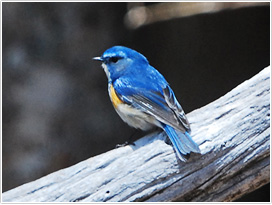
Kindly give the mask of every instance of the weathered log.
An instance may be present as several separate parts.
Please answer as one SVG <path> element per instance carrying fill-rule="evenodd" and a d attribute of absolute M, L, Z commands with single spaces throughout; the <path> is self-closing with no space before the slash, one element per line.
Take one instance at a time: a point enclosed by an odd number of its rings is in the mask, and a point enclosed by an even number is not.
<path fill-rule="evenodd" d="M 201 154 L 192 154 L 187 162 L 179 161 L 171 145 L 165 144 L 165 134 L 157 132 L 142 138 L 135 142 L 135 146 L 131 145 L 112 150 L 106 153 L 88 159 L 68 168 L 63 169 L 32 182 L 28 183 L 6 192 L 2 196 L 3 202 L 67 202 L 71 201 L 90 202 L 114 201 L 112 202 L 128 201 L 232 201 L 268 183 L 270 179 L 270 69 L 269 66 L 254 77 L 238 86 L 221 98 L 187 115 L 192 127 L 192 137 L 200 146 Z"/>

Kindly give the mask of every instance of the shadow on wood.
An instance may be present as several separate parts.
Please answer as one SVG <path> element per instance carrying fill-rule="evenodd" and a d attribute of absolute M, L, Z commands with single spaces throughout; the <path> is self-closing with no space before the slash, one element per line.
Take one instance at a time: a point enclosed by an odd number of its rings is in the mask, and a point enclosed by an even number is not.
<path fill-rule="evenodd" d="M 68 168 L 60 170 L 39 179 L 3 193 L 2 198 L 3 202 L 70 202 L 74 201 L 87 202 L 96 202 L 145 201 L 153 202 L 172 201 L 232 201 L 268 183 L 270 178 L 270 67 L 267 67 L 254 77 L 238 86 L 224 96 L 209 104 L 188 114 L 188 118 L 191 124 L 193 138 L 200 146 L 201 154 L 192 154 L 186 163 L 179 161 L 173 150 L 172 146 L 165 143 L 165 133 L 155 133 L 144 137 L 135 142 L 135 146 L 125 146 L 86 160 Z"/>

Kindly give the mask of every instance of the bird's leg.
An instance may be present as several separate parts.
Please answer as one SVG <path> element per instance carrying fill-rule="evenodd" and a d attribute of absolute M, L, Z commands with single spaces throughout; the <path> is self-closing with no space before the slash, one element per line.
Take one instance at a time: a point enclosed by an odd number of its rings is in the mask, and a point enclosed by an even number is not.
<path fill-rule="evenodd" d="M 132 145 L 135 146 L 135 143 L 133 142 L 133 138 L 138 131 L 139 130 L 135 130 L 132 135 L 131 134 L 129 138 L 127 142 L 126 140 L 123 144 L 117 144 L 115 148 L 124 147 L 128 145 Z"/>

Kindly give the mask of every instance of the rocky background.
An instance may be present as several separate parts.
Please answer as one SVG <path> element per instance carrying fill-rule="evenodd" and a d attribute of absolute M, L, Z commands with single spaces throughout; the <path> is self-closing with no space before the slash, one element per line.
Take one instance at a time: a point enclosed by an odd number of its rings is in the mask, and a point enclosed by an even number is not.
<path fill-rule="evenodd" d="M 203 106 L 215 100 L 254 75 L 270 64 L 270 5 L 224 10 L 214 13 L 202 14 L 153 23 L 136 29 L 129 29 L 124 22 L 124 18 L 131 4 L 125 3 L 40 3 L 2 2 L 2 9 L 2 115 L 2 192 L 6 191 L 15 187 L 109 150 L 114 149 L 116 144 L 124 143 L 135 131 L 124 123 L 115 112 L 108 97 L 107 79 L 99 63 L 92 61 L 92 57 L 101 55 L 104 50 L 114 45 L 124 45 L 140 52 L 146 56 L 151 64 L 163 74 L 170 84 L 186 113 Z M 241 201 L 269 201 L 269 185 Z M 140 138 L 145 133 L 137 132 L 133 138 Z"/>

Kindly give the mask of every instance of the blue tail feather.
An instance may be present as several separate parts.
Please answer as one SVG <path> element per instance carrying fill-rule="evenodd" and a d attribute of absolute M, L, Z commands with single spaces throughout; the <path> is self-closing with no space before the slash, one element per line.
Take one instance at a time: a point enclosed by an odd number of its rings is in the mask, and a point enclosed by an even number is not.
<path fill-rule="evenodd" d="M 185 155 L 189 154 L 191 152 L 200 153 L 200 150 L 198 146 L 193 140 L 189 134 L 188 132 L 183 133 L 180 131 L 176 131 L 175 129 L 168 125 L 164 125 L 163 129 L 164 129 L 172 143 L 175 150 L 178 155 L 178 156 L 182 161 L 186 161 Z"/>

